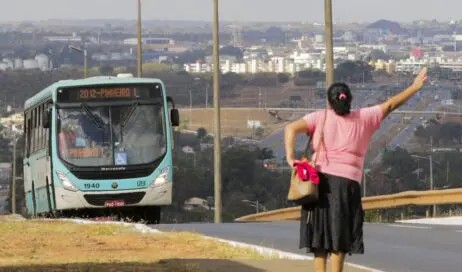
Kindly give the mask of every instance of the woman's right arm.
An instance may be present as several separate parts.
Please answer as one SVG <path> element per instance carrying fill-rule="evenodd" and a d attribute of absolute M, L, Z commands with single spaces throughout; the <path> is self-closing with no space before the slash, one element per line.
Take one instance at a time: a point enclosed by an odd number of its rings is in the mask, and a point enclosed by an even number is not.
<path fill-rule="evenodd" d="M 384 118 L 402 105 L 408 100 L 423 87 L 425 82 L 427 79 L 427 67 L 423 67 L 415 79 L 412 85 L 410 86 L 402 92 L 394 96 L 385 102 L 380 105 L 383 113 L 383 118 Z"/>
<path fill-rule="evenodd" d="M 287 125 L 284 130 L 284 139 L 286 155 L 286 160 L 290 167 L 293 167 L 293 163 L 296 162 L 295 153 L 295 143 L 296 135 L 300 133 L 307 133 L 308 131 L 308 127 L 306 122 L 304 119 L 300 119 Z"/>

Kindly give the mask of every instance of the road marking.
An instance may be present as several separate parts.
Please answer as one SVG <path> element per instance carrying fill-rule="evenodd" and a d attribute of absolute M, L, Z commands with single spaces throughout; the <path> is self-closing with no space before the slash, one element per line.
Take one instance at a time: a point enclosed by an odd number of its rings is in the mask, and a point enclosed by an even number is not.
<path fill-rule="evenodd" d="M 258 253 L 264 256 L 272 257 L 276 257 L 280 259 L 299 260 L 311 260 L 315 259 L 311 256 L 282 251 L 271 248 L 265 247 L 251 244 L 229 240 L 219 238 L 205 235 L 202 235 L 203 238 L 214 240 L 225 243 L 233 247 L 250 249 L 254 250 Z M 345 264 L 348 266 L 354 267 L 360 269 L 368 270 L 371 272 L 384 272 L 386 271 L 379 270 L 369 267 L 347 262 Z"/>
<path fill-rule="evenodd" d="M 462 230 L 459 230 L 455 232 L 462 233 Z"/>
<path fill-rule="evenodd" d="M 405 225 L 393 224 L 388 224 L 388 226 L 394 227 L 407 228 L 422 229 L 432 229 L 432 227 L 416 226 Z"/>

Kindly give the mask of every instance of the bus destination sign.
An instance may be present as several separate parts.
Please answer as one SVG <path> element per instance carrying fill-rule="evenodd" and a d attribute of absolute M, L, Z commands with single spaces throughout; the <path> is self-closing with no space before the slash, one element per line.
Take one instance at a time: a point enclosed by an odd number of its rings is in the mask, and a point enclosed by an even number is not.
<path fill-rule="evenodd" d="M 121 87 L 123 88 L 90 88 L 80 89 L 79 94 L 79 99 L 82 100 L 101 99 L 124 98 L 139 98 L 138 92 L 137 88 Z"/>
<path fill-rule="evenodd" d="M 58 90 L 58 102 L 81 102 L 100 101 L 123 100 L 146 99 L 158 98 L 161 97 L 160 85 L 154 85 L 123 86 L 97 86 L 93 87 L 71 88 Z"/>

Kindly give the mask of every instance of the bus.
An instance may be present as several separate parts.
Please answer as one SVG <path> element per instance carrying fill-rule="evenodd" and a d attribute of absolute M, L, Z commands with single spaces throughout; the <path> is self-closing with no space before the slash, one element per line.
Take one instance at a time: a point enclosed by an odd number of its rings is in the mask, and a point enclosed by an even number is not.
<path fill-rule="evenodd" d="M 158 79 L 136 78 L 132 76 L 118 76 L 116 77 L 98 77 L 76 80 L 65 80 L 57 82 L 39 92 L 25 102 L 24 113 L 24 134 L 25 138 L 24 159 L 24 188 L 27 214 L 31 216 L 44 215 L 69 216 L 82 213 L 86 216 L 124 216 L 151 223 L 160 222 L 161 207 L 172 204 L 173 167 L 172 162 L 173 134 L 172 127 L 179 125 L 179 114 L 171 97 L 166 96 L 166 92 L 163 82 Z"/>

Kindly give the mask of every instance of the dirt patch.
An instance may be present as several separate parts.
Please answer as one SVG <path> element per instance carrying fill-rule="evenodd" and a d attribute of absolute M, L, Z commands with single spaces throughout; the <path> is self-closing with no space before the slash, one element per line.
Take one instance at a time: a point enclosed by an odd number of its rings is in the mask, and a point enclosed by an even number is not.
<path fill-rule="evenodd" d="M 263 134 L 267 135 L 286 124 L 287 123 L 270 114 L 268 110 L 255 108 L 256 109 L 240 108 L 222 108 L 221 113 L 221 132 L 223 137 L 228 136 L 255 137 L 256 130 L 248 126 L 248 121 L 258 121 L 264 130 Z M 187 129 L 194 131 L 202 127 L 206 129 L 209 133 L 213 133 L 214 123 L 214 113 L 212 108 L 206 109 L 200 108 L 192 109 L 180 109 L 180 118 L 187 123 Z M 287 115 L 282 117 L 287 118 Z"/>

